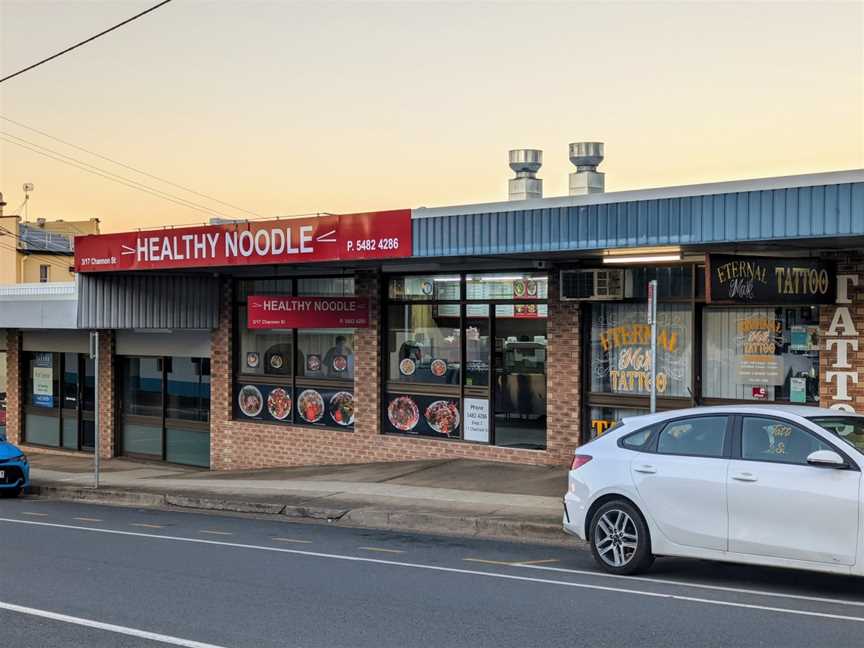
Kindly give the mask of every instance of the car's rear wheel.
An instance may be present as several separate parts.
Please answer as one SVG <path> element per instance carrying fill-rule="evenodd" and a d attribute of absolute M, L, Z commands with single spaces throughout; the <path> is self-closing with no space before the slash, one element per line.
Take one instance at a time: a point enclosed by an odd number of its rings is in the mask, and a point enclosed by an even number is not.
<path fill-rule="evenodd" d="M 591 521 L 590 532 L 590 542 L 592 554 L 597 562 L 605 571 L 619 575 L 635 574 L 646 570 L 652 565 L 654 558 L 652 554 L 649 531 L 642 515 L 633 505 L 623 499 L 606 502 L 596 511 Z"/>
<path fill-rule="evenodd" d="M 9 498 L 15 498 L 19 496 L 22 488 L 18 487 L 13 489 L 6 489 L 0 490 L 0 497 Z"/>

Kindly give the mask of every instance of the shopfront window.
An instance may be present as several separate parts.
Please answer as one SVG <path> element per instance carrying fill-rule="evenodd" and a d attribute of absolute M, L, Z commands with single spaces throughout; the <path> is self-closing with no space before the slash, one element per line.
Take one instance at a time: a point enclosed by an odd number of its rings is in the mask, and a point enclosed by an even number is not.
<path fill-rule="evenodd" d="M 389 299 L 407 301 L 454 300 L 460 299 L 460 291 L 461 279 L 459 275 L 411 275 L 389 279 Z"/>
<path fill-rule="evenodd" d="M 819 372 L 818 327 L 819 317 L 818 308 L 809 306 L 792 308 L 774 307 L 752 308 L 706 308 L 703 313 L 703 369 L 702 393 L 705 398 L 776 401 L 787 401 L 801 404 L 818 402 Z"/>
<path fill-rule="evenodd" d="M 304 330 L 297 330 L 298 349 L 297 366 L 297 375 L 309 378 L 324 378 L 338 380 L 353 380 L 355 363 L 354 356 L 354 335 L 352 331 L 341 329 L 314 329 Z"/>
<path fill-rule="evenodd" d="M 592 307 L 591 329 L 590 392 L 634 396 L 646 396 L 650 395 L 651 353 L 651 328 L 648 322 L 646 303 L 594 303 Z M 658 397 L 690 397 L 692 393 L 692 359 L 693 317 L 691 304 L 660 303 L 657 310 L 657 367 L 656 384 Z"/>
<path fill-rule="evenodd" d="M 406 276 L 390 278 L 388 285 L 389 304 L 386 310 L 385 354 L 386 380 L 384 399 L 383 427 L 386 432 L 454 439 L 512 447 L 539 449 L 546 448 L 546 365 L 548 276 L 544 273 L 492 273 Z"/>
<path fill-rule="evenodd" d="M 548 298 L 548 276 L 544 273 L 486 273 L 482 274 L 466 274 L 466 300 L 506 300 L 523 299 L 527 300 Z"/>
<path fill-rule="evenodd" d="M 304 296 L 311 299 L 327 298 L 328 311 L 309 316 L 326 317 L 348 301 L 339 299 L 354 297 L 355 282 L 353 277 L 313 277 L 288 280 L 244 280 L 238 282 L 236 312 L 236 323 L 238 356 L 235 360 L 235 419 L 275 424 L 307 425 L 342 430 L 353 430 L 354 416 L 355 334 L 354 328 L 334 328 L 324 325 L 314 328 L 249 328 L 247 308 L 250 296 L 262 295 L 282 298 L 282 302 L 294 303 Z M 291 325 L 313 324 L 304 314 Z"/>
<path fill-rule="evenodd" d="M 589 429 L 589 439 L 594 439 L 612 430 L 622 419 L 649 414 L 651 410 L 645 409 L 601 406 L 591 406 L 589 412 L 590 412 Z"/>
<path fill-rule="evenodd" d="M 460 378 L 461 333 L 457 305 L 455 317 L 448 312 L 442 314 L 438 305 L 392 305 L 388 310 L 388 380 L 406 383 L 459 384 Z"/>

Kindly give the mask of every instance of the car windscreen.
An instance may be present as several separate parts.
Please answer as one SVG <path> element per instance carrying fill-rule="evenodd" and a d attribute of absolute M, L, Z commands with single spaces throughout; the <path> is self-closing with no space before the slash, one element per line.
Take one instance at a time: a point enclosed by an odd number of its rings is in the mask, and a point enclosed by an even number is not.
<path fill-rule="evenodd" d="M 840 439 L 860 452 L 864 455 L 864 417 L 844 416 L 820 416 L 818 417 L 809 417 L 809 420 L 835 435 Z"/>

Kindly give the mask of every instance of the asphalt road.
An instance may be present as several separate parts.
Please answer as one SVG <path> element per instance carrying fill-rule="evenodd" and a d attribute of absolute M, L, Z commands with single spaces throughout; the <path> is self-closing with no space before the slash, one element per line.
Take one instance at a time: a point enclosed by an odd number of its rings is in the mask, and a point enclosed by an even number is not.
<path fill-rule="evenodd" d="M 122 508 L 22 499 L 0 501 L 0 644 L 11 647 L 228 646 L 376 647 L 393 646 L 597 647 L 610 646 L 861 646 L 864 641 L 864 588 L 860 579 L 681 560 L 658 560 L 650 574 L 637 578 L 616 578 L 597 573 L 589 554 L 582 550 L 358 530 L 263 519 Z"/>

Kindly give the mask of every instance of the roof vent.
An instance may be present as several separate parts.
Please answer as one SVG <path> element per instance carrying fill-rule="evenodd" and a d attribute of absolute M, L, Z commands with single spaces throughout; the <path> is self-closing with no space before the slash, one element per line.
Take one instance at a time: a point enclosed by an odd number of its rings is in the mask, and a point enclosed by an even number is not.
<path fill-rule="evenodd" d="M 509 180 L 509 201 L 543 198 L 542 179 L 537 179 L 536 174 L 542 166 L 542 150 L 532 149 L 516 149 L 509 151 L 509 166 L 516 173 L 516 177 Z"/>
<path fill-rule="evenodd" d="M 600 142 L 576 142 L 569 145 L 569 159 L 575 165 L 577 170 L 569 175 L 569 192 L 571 196 L 605 192 L 605 173 L 597 171 L 597 167 L 604 159 L 604 144 Z"/>

